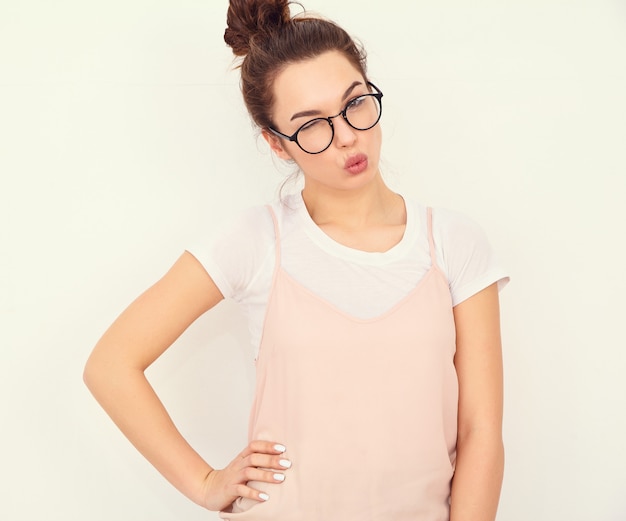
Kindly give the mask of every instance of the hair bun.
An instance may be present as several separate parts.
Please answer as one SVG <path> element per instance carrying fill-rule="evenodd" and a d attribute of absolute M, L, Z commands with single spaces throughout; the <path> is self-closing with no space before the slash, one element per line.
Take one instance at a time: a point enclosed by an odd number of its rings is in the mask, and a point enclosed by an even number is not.
<path fill-rule="evenodd" d="M 227 27 L 224 34 L 224 40 L 232 49 L 235 56 L 245 56 L 250 50 L 252 41 L 260 36 L 268 36 L 290 22 L 291 18 L 288 0 L 230 0 L 227 15 Z"/>

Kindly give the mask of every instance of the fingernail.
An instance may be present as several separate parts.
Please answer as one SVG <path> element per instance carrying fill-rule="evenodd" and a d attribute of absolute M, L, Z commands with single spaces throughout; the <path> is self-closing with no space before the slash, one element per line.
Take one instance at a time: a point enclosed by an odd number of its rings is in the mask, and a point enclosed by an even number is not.
<path fill-rule="evenodd" d="M 291 467 L 291 463 L 290 461 L 285 459 L 281 459 L 279 462 L 280 465 L 285 468 L 289 468 Z"/>
<path fill-rule="evenodd" d="M 269 495 L 265 493 L 260 493 L 259 496 L 260 499 L 264 501 L 267 501 L 269 499 Z"/>
<path fill-rule="evenodd" d="M 277 473 L 273 475 L 274 479 L 281 482 L 285 480 L 285 475 Z"/>
<path fill-rule="evenodd" d="M 286 451 L 286 447 L 284 445 L 280 444 L 276 444 L 275 446 L 274 444 L 274 449 L 277 451 L 282 453 Z"/>

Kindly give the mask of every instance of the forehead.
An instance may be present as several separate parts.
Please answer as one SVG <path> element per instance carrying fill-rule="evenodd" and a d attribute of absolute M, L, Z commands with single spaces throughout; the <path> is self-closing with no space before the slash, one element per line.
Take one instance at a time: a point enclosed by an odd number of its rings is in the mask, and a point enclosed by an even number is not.
<path fill-rule="evenodd" d="M 314 58 L 288 65 L 285 69 L 278 74 L 274 82 L 274 103 L 273 112 L 276 120 L 289 119 L 293 113 L 305 110 L 336 110 L 343 94 L 354 81 L 360 81 L 365 85 L 365 81 L 358 69 L 353 66 L 344 55 L 336 51 L 332 51 Z"/>

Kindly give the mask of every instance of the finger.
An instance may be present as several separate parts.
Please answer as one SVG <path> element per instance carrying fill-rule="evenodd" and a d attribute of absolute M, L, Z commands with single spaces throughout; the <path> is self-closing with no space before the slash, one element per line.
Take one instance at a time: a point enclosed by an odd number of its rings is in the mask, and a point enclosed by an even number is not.
<path fill-rule="evenodd" d="M 240 497 L 254 500 L 258 501 L 263 502 L 269 499 L 269 495 L 266 493 L 248 486 L 241 484 L 236 487 L 235 495 Z"/>
<path fill-rule="evenodd" d="M 248 482 L 253 481 L 257 482 L 278 483 L 282 483 L 286 478 L 285 474 L 281 472 L 277 472 L 272 470 L 262 469 L 254 467 L 247 467 L 241 471 L 245 481 Z"/>
<path fill-rule="evenodd" d="M 249 443 L 248 447 L 251 453 L 281 454 L 286 451 L 286 447 L 282 444 L 277 442 L 262 440 L 254 440 Z"/>
<path fill-rule="evenodd" d="M 284 453 L 286 449 L 284 445 L 279 443 L 263 440 L 252 440 L 248 445 L 237 457 L 241 459 L 248 457 L 251 453 L 279 454 Z"/>
<path fill-rule="evenodd" d="M 250 467 L 262 468 L 272 470 L 285 470 L 291 467 L 291 461 L 282 455 L 275 455 L 256 453 L 252 453 L 240 461 L 241 468 Z"/>

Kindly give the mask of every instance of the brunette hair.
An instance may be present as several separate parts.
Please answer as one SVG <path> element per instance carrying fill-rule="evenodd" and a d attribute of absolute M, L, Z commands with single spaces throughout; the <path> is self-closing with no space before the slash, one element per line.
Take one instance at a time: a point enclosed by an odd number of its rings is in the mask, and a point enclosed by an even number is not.
<path fill-rule="evenodd" d="M 353 40 L 346 31 L 333 22 L 325 19 L 304 14 L 291 17 L 289 0 L 230 0 L 227 15 L 227 28 L 224 35 L 224 40 L 232 49 L 235 56 L 243 57 L 240 67 L 241 71 L 241 88 L 245 104 L 252 119 L 261 129 L 273 126 L 271 114 L 274 101 L 273 90 L 273 83 L 277 75 L 290 64 L 313 58 L 330 51 L 339 51 L 361 73 L 366 81 L 366 55 L 362 46 Z"/>

